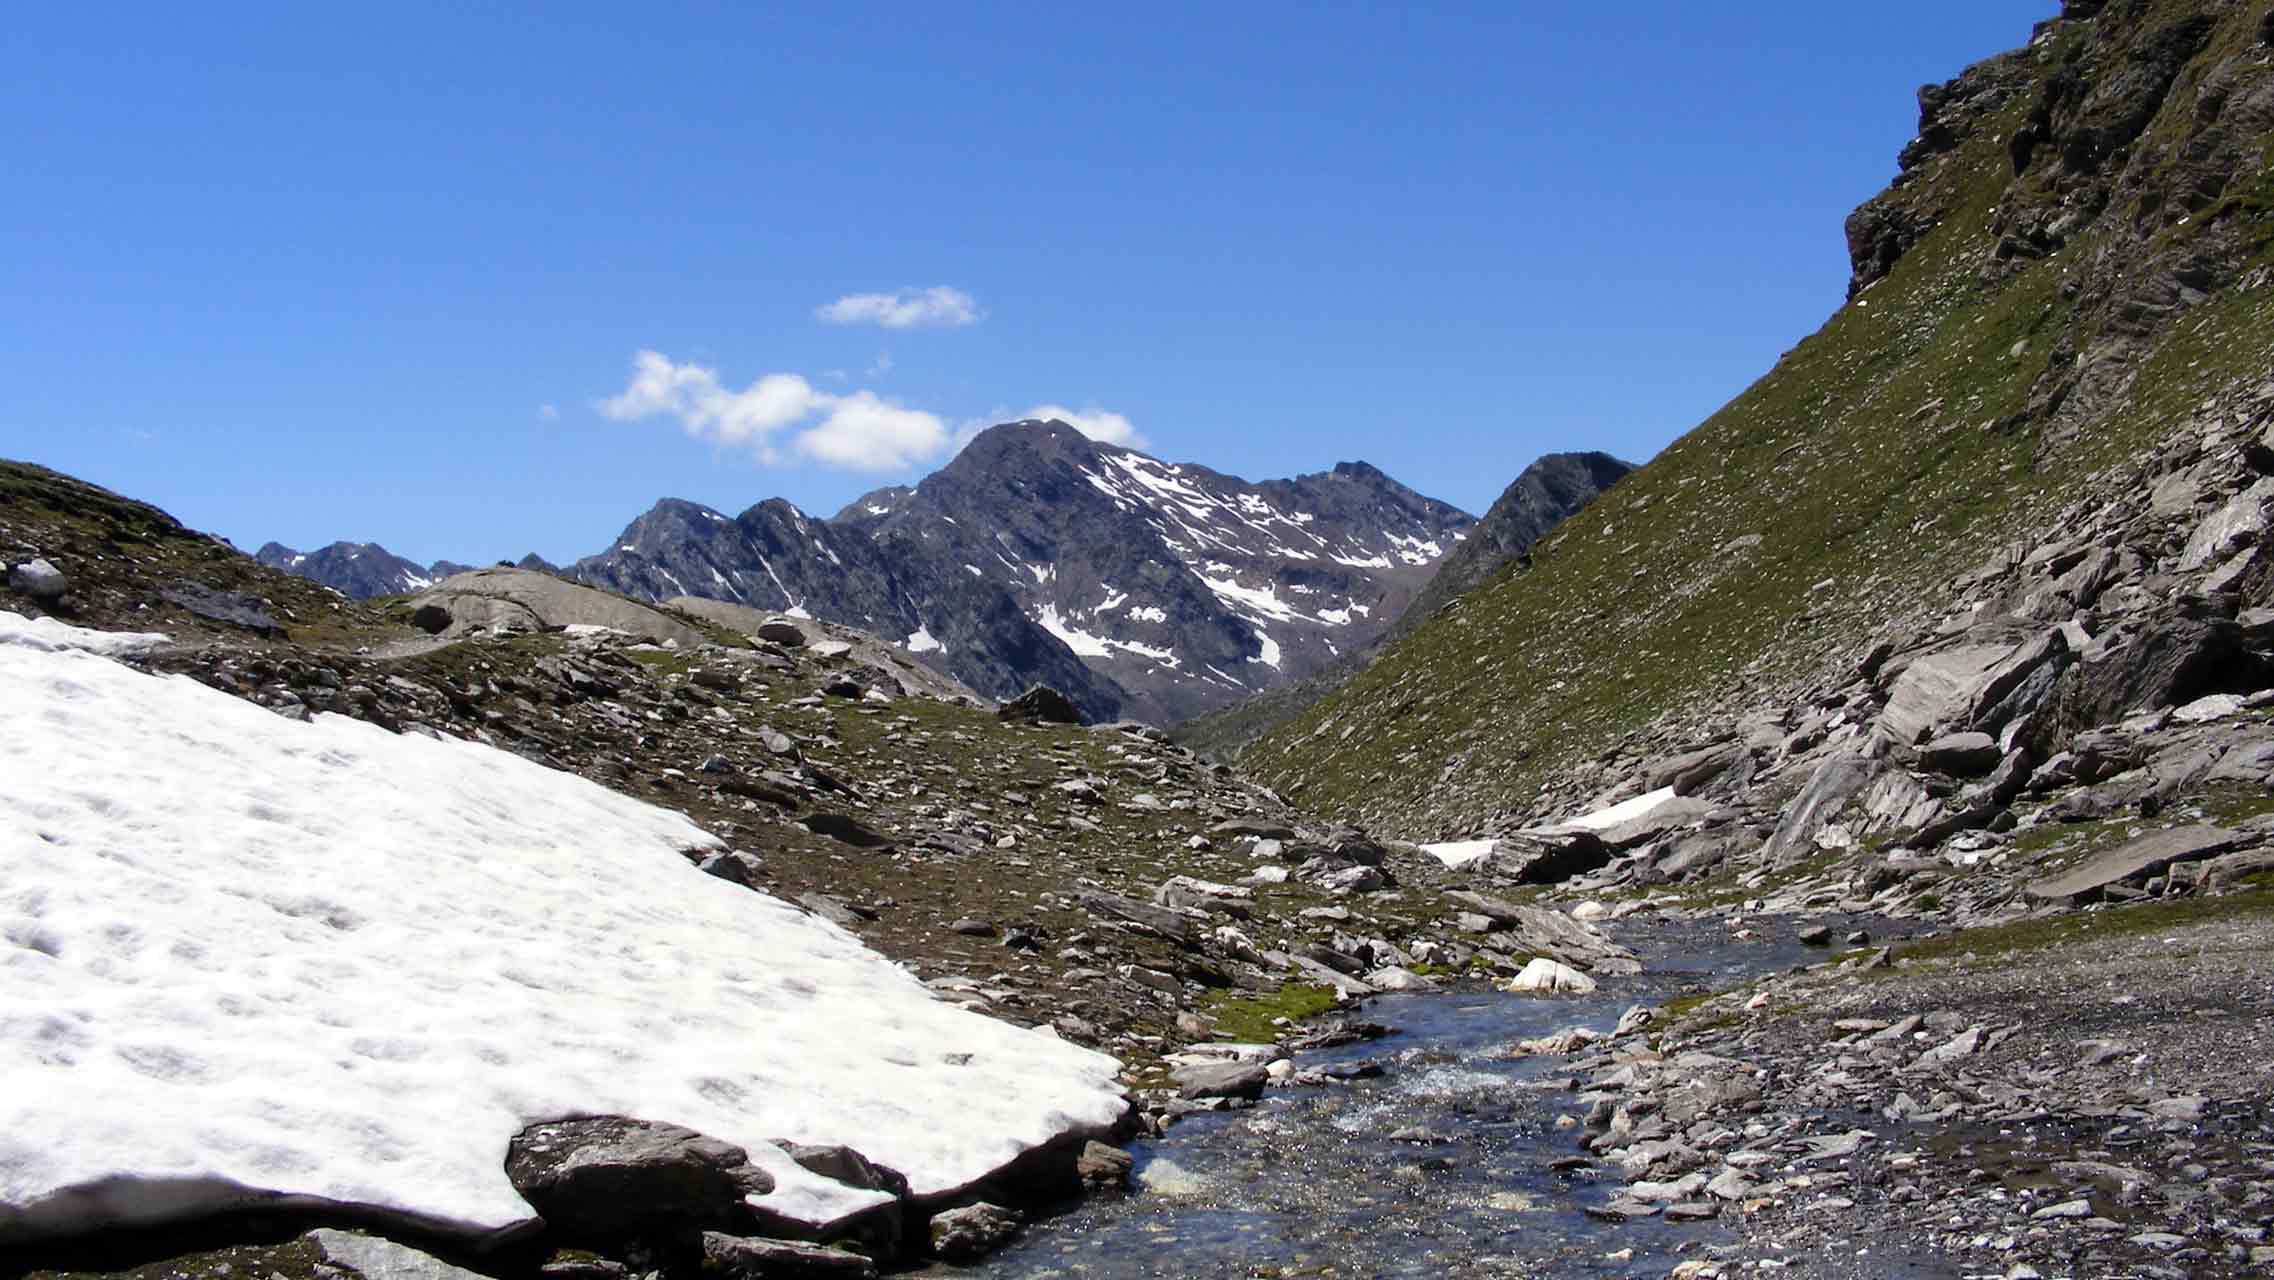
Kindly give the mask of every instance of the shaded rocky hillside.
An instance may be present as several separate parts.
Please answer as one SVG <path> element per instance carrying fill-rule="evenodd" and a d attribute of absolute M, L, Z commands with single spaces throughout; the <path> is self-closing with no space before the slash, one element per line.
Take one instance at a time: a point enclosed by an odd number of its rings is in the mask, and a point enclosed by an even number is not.
<path fill-rule="evenodd" d="M 646 599 L 693 595 L 821 617 L 903 640 L 982 692 L 1005 697 L 1037 679 L 1063 687 L 1094 715 L 1127 714 L 1165 723 L 1301 677 L 1369 644 L 1404 608 L 1475 521 L 1454 508 L 1420 496 L 1365 463 L 1344 463 L 1325 473 L 1254 483 L 1089 440 L 1064 423 L 1028 421 L 993 427 L 922 484 L 867 494 L 832 520 L 817 520 L 776 499 L 733 518 L 684 502 L 666 501 L 632 524 L 611 550 L 574 566 L 580 578 Z"/>
<path fill-rule="evenodd" d="M 1266 780 L 1313 806 L 1414 830 L 1518 826 L 1641 779 L 1650 761 L 1783 725 L 1776 753 L 1804 752 L 1883 714 L 1904 656 L 1961 643 L 2058 645 L 2088 661 L 2041 671 L 2030 696 L 2085 679 L 2106 646 L 2140 633 L 2156 610 L 2215 620 L 2264 601 L 2267 576 L 2250 557 L 2267 487 L 2253 482 L 2274 357 L 2274 186 L 2263 156 L 2274 135 L 2274 31 L 2264 4 L 2136 2 L 2067 6 L 2023 47 L 1920 92 L 1921 124 L 1893 185 L 1851 218 L 1852 299 L 1748 391 L 1545 540 L 1521 569 L 1457 601 L 1341 689 L 1253 748 L 1244 760 Z M 2243 679 L 2225 668 L 2124 694 L 2070 695 L 2094 709 L 2030 740 L 2043 759 L 2089 723 Z"/>
<path fill-rule="evenodd" d="M 1111 720 L 1121 713 L 1127 696 L 1113 681 L 1097 673 L 1027 614 L 1001 584 L 955 570 L 943 573 L 938 562 L 888 546 L 856 526 L 810 517 L 783 499 L 770 499 L 732 518 L 687 501 L 664 500 L 628 527 L 610 552 L 577 563 L 571 571 L 578 579 L 641 599 L 709 598 L 847 625 L 892 640 L 990 697 L 1008 698 L 1039 681 L 1065 692 L 1092 719 Z"/>
<path fill-rule="evenodd" d="M 305 554 L 271 540 L 253 554 L 258 563 L 325 585 L 354 601 L 419 592 L 443 579 L 475 567 L 443 559 L 424 566 L 403 558 L 374 543 L 336 542 Z M 517 563 L 519 568 L 553 573 L 556 568 L 532 552 Z"/>
<path fill-rule="evenodd" d="M 1214 756 L 1232 754 L 1284 723 L 1362 670 L 1387 642 L 1408 633 L 1459 596 L 1474 589 L 1523 556 L 1542 537 L 1633 469 L 1631 465 L 1601 453 L 1547 454 L 1525 468 L 1388 629 L 1361 650 L 1343 655 L 1336 663 L 1313 674 L 1174 726 L 1176 740 Z"/>

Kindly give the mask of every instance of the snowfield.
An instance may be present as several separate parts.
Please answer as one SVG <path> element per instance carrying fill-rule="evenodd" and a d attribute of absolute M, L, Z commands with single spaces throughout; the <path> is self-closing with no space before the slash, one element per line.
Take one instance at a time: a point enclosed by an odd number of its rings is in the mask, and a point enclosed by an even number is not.
<path fill-rule="evenodd" d="M 0 1143 L 0 1242 L 195 1213 L 270 1192 L 376 1205 L 483 1232 L 531 1217 L 502 1172 L 508 1139 L 531 1121 L 614 1113 L 684 1125 L 746 1147 L 779 1186 L 755 1203 L 809 1223 L 826 1223 L 883 1198 L 804 1172 L 771 1142 L 845 1143 L 907 1174 L 917 1195 L 960 1188 L 1055 1136 L 1104 1130 L 1124 1109 L 1112 1058 L 938 1002 L 912 977 L 819 918 L 693 869 L 680 852 L 715 843 L 684 818 L 485 746 L 402 735 L 339 716 L 298 724 L 185 679 L 136 673 L 101 654 L 140 643 L 0 613 Z"/>

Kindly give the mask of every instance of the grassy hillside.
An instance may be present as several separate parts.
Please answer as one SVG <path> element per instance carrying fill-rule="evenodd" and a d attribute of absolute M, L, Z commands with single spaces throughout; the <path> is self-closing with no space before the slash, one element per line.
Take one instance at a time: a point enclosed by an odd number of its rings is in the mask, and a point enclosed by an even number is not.
<path fill-rule="evenodd" d="M 1859 242 L 1856 296 L 1742 395 L 1564 526 L 1532 556 L 1393 648 L 1379 662 L 1243 755 L 1253 773 L 1305 805 L 1422 834 L 1530 812 L 1545 780 L 1665 724 L 1739 714 L 1769 688 L 1788 688 L 1860 651 L 1896 616 L 1931 614 L 1954 577 L 2098 485 L 2125 483 L 2125 465 L 2143 445 L 2185 428 L 2189 411 L 2222 388 L 2274 371 L 2274 288 L 2268 285 L 2274 202 L 2268 4 L 2141 3 L 2070 7 L 2026 49 L 1992 59 L 1922 98 L 1922 132 L 1896 185 L 1851 221 L 1851 242 L 1891 225 L 1904 231 L 1876 266 Z M 2114 115 L 2158 104 L 2143 127 Z M 2024 128 L 2046 139 L 2028 150 L 2013 141 Z"/>

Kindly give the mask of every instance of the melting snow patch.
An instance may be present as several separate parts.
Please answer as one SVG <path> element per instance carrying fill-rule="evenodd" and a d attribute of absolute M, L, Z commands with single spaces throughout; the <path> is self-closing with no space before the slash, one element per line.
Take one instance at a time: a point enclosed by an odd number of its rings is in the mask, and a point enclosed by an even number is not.
<path fill-rule="evenodd" d="M 109 656 L 138 653 L 170 642 L 172 637 L 157 633 L 101 632 L 71 626 L 52 618 L 29 619 L 15 613 L 0 611 L 0 644 L 45 653 L 78 652 Z"/>
<path fill-rule="evenodd" d="M 912 653 L 936 652 L 945 652 L 945 645 L 929 633 L 927 627 L 921 627 L 907 638 L 904 646 Z"/>
<path fill-rule="evenodd" d="M 1677 792 L 1671 787 L 1665 787 L 1566 821 L 1560 825 L 1564 827 L 1600 831 L 1643 816 L 1675 797 Z"/>
<path fill-rule="evenodd" d="M 1044 603 L 1035 618 L 1036 623 L 1058 638 L 1080 657 L 1109 657 L 1117 650 L 1148 658 L 1173 668 L 1181 664 L 1181 658 L 1166 649 L 1152 647 L 1138 642 L 1120 640 L 1080 630 L 1066 621 L 1054 603 Z"/>
<path fill-rule="evenodd" d="M 1428 853 L 1435 857 L 1449 869 L 1462 870 L 1477 864 L 1489 856 L 1496 842 L 1491 839 L 1435 843 L 1420 846 Z"/>
<path fill-rule="evenodd" d="M 1259 655 L 1248 660 L 1252 663 L 1261 663 L 1279 670 L 1281 663 L 1281 649 L 1278 643 L 1265 631 L 1259 628 L 1255 633 L 1260 647 Z"/>
<path fill-rule="evenodd" d="M 1271 620 L 1284 622 L 1305 620 L 1303 614 L 1279 600 L 1273 587 L 1252 588 L 1244 586 L 1232 578 L 1211 578 L 1202 574 L 1201 580 L 1220 600 L 1233 608 L 1251 610 Z M 1211 571 L 1227 570 L 1229 566 L 1209 565 Z"/>
<path fill-rule="evenodd" d="M 298 724 L 180 677 L 145 676 L 87 651 L 119 643 L 93 633 L 66 635 L 0 612 L 0 697 L 11 732 L 0 736 L 0 867 L 0 1241 L 189 1214 L 278 1193 L 389 1207 L 487 1231 L 531 1217 L 502 1170 L 507 1139 L 530 1121 L 616 1113 L 683 1124 L 744 1147 L 778 1182 L 758 1203 L 805 1222 L 826 1223 L 881 1198 L 801 1170 L 771 1140 L 849 1144 L 908 1175 L 918 1195 L 958 1189 L 1058 1134 L 1101 1131 L 1123 1110 L 1112 1059 L 936 1001 L 917 980 L 830 924 L 694 869 L 679 851 L 716 843 L 680 816 L 480 745 L 402 735 L 333 715 Z"/>

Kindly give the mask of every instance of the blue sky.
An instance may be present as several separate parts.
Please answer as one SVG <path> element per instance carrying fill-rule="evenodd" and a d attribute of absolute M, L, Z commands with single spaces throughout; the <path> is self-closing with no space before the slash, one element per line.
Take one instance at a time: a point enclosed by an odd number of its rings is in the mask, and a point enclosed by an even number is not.
<path fill-rule="evenodd" d="M 244 546 L 372 538 L 416 559 L 589 555 L 661 495 L 736 511 L 774 494 L 827 514 L 866 489 L 920 477 L 975 425 L 1059 405 L 1164 457 L 1263 479 L 1362 457 L 1428 494 L 1478 512 L 1538 453 L 1599 447 L 1640 461 L 1744 388 L 1841 302 L 1846 211 L 1884 186 L 1916 119 L 1913 89 L 2024 41 L 2052 0 L 1918 0 L 1895 19 L 1812 3 L 1063 5 L 233 5 L 12 4 L 12 74 L 1 82 L 0 455 L 36 460 L 148 500 Z"/>

